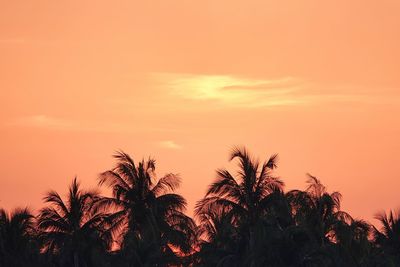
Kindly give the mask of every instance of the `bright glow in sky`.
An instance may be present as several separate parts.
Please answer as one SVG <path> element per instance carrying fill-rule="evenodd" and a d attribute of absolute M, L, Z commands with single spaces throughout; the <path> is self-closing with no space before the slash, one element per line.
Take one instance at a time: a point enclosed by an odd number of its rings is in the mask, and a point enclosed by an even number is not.
<path fill-rule="evenodd" d="M 169 74 L 161 75 L 160 80 L 166 88 L 170 88 L 172 92 L 180 96 L 188 99 L 217 101 L 229 106 L 240 107 L 264 107 L 282 105 L 288 105 L 295 104 L 299 102 L 296 97 L 289 94 L 297 89 L 291 78 L 285 78 L 278 80 L 268 80 L 242 79 L 230 76 L 216 75 L 211 75 Z"/>
<path fill-rule="evenodd" d="M 309 172 L 322 180 L 329 190 L 339 190 L 344 196 L 343 207 L 356 216 L 370 219 L 379 210 L 400 207 L 398 196 L 400 166 L 399 162 L 400 110 L 400 2 L 396 0 L 369 1 L 361 0 L 343 1 L 293 0 L 273 1 L 206 0 L 202 1 L 65 1 L 16 1 L 0 2 L 0 149 L 0 207 L 28 206 L 40 208 L 42 195 L 50 188 L 64 193 L 75 175 L 87 186 L 95 186 L 97 174 L 113 166 L 112 154 L 121 148 L 137 159 L 150 156 L 156 157 L 159 175 L 167 172 L 180 173 L 183 183 L 180 191 L 189 201 L 191 214 L 194 203 L 203 196 L 206 186 L 215 178 L 215 169 L 222 167 L 235 168 L 226 159 L 233 145 L 246 145 L 255 156 L 265 158 L 274 153 L 280 153 L 278 173 L 285 180 L 287 189 L 305 188 L 305 173 Z"/>

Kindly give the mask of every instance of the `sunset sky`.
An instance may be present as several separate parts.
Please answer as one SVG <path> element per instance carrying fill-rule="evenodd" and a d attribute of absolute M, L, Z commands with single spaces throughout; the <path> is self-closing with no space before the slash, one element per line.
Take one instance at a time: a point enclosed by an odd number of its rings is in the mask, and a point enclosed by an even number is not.
<path fill-rule="evenodd" d="M 41 208 L 43 194 L 51 188 L 64 194 L 76 174 L 85 187 L 95 187 L 97 174 L 114 166 L 115 160 L 110 156 L 120 148 L 137 160 L 150 156 L 156 157 L 160 177 L 167 172 L 180 173 L 183 184 L 179 191 L 189 200 L 189 215 L 195 202 L 203 196 L 207 186 L 215 178 L 215 169 L 225 167 L 235 171 L 235 163 L 228 163 L 229 150 L 235 145 L 244 145 L 257 157 L 265 159 L 274 153 L 279 153 L 279 167 L 276 173 L 286 181 L 286 189 L 304 189 L 307 172 L 319 177 L 330 191 L 337 190 L 343 194 L 343 208 L 355 216 L 371 220 L 376 211 L 400 208 L 400 0 L 369 0 L 323 1 L 319 0 L 241 1 L 231 0 L 105 1 L 0 1 L 0 161 L 0 206 L 8 209 L 27 205 L 34 209 Z"/>

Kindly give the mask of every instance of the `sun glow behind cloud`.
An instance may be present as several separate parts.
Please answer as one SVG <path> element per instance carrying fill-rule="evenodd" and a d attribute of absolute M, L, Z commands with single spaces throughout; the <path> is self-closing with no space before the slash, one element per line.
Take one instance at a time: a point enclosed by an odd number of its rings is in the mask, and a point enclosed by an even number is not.
<path fill-rule="evenodd" d="M 151 81 L 156 81 L 161 89 L 160 94 L 167 91 L 175 103 L 179 103 L 179 99 L 192 101 L 187 105 L 178 106 L 192 109 L 196 107 L 203 109 L 214 108 L 246 108 L 250 109 L 254 108 L 293 107 L 302 107 L 312 105 L 343 104 L 343 103 L 360 104 L 371 104 L 398 103 L 399 99 L 397 95 L 390 95 L 390 96 L 369 92 L 368 88 L 358 86 L 342 84 L 322 84 L 289 76 L 278 78 L 272 78 L 254 79 L 241 76 L 225 75 L 188 74 L 180 73 L 155 73 L 151 74 Z M 381 90 L 389 90 L 386 88 L 381 88 Z"/>
<path fill-rule="evenodd" d="M 304 104 L 308 102 L 307 98 L 296 96 L 296 92 L 302 88 L 302 83 L 297 79 L 290 77 L 285 77 L 277 79 L 255 79 L 243 78 L 230 75 L 206 75 L 184 74 L 156 74 L 156 79 L 163 83 L 165 87 L 169 88 L 173 95 L 181 97 L 185 99 L 204 101 L 213 101 L 228 106 L 251 108 L 290 105 L 295 105 Z"/>

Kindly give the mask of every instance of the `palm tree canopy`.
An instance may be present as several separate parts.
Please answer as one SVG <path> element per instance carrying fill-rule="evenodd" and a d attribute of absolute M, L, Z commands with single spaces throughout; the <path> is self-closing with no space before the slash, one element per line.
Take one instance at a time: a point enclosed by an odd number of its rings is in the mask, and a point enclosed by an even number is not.
<path fill-rule="evenodd" d="M 400 211 L 396 212 L 390 211 L 388 214 L 381 212 L 375 215 L 375 217 L 381 224 L 381 229 L 374 228 L 374 237 L 377 244 L 383 247 L 388 247 L 392 250 L 396 251 L 400 254 Z"/>
<path fill-rule="evenodd" d="M 33 266 L 39 254 L 39 251 L 35 241 L 36 234 L 34 217 L 30 211 L 26 208 L 24 209 L 16 209 L 9 215 L 4 209 L 0 209 L 0 265 L 5 266 L 23 266 L 30 263 Z"/>
<path fill-rule="evenodd" d="M 238 217 L 254 220 L 264 208 L 260 204 L 264 198 L 276 190 L 282 188 L 284 184 L 279 178 L 272 176 L 271 171 L 276 168 L 277 154 L 273 155 L 262 164 L 257 160 L 252 159 L 248 152 L 245 148 L 234 148 L 231 153 L 230 160 L 238 159 L 239 163 L 239 169 L 235 176 L 225 169 L 221 169 L 217 170 L 217 178 L 209 187 L 204 198 L 197 203 L 195 213 L 200 216 L 203 213 L 210 213 L 220 205 L 232 210 Z"/>
<path fill-rule="evenodd" d="M 14 210 L 10 215 L 4 209 L 0 209 L 0 246 L 5 249 L 5 248 L 18 250 L 20 248 L 26 243 L 35 232 L 34 217 L 27 208 L 24 209 L 18 209 Z"/>
<path fill-rule="evenodd" d="M 257 160 L 253 159 L 245 148 L 234 148 L 231 153 L 230 157 L 230 161 L 237 159 L 239 167 L 236 174 L 231 174 L 227 169 L 221 169 L 217 170 L 217 177 L 209 187 L 204 198 L 196 204 L 195 213 L 200 222 L 200 227 L 201 233 L 206 240 L 202 241 L 204 250 L 200 254 L 207 266 L 207 262 L 215 262 L 220 266 L 234 266 L 238 265 L 254 266 L 255 262 L 253 255 L 257 241 L 256 232 L 263 224 L 272 202 L 274 202 L 272 195 L 276 192 L 281 191 L 283 187 L 283 183 L 280 179 L 273 176 L 272 172 L 276 167 L 277 155 L 272 156 L 262 164 Z M 213 255 L 211 251 L 218 251 L 218 254 Z M 209 259 L 204 260 L 206 254 Z"/>
<path fill-rule="evenodd" d="M 106 226 L 105 218 L 105 214 L 96 209 L 94 205 L 99 198 L 97 191 L 82 191 L 76 177 L 70 187 L 66 201 L 63 200 L 57 192 L 53 191 L 48 192 L 44 198 L 45 203 L 49 205 L 41 210 L 38 219 L 38 228 L 42 231 L 41 238 L 44 243 L 44 250 L 52 253 L 59 254 L 61 258 L 69 258 L 62 260 L 71 261 L 71 255 L 75 254 L 82 258 L 81 261 L 88 261 L 88 259 L 84 259 L 87 254 L 94 249 L 106 250 L 111 246 L 111 236 Z"/>
<path fill-rule="evenodd" d="M 112 169 L 101 173 L 99 180 L 100 185 L 105 184 L 112 189 L 112 197 L 103 197 L 99 202 L 99 206 L 105 209 L 111 208 L 115 211 L 109 218 L 113 223 L 114 234 L 119 234 L 122 247 L 132 250 L 128 247 L 138 247 L 140 243 L 152 244 L 162 250 L 173 254 L 173 248 L 178 248 L 181 252 L 186 253 L 190 251 L 195 240 L 195 225 L 192 219 L 184 214 L 186 207 L 186 200 L 180 195 L 173 192 L 179 187 L 180 179 L 178 175 L 170 173 L 157 180 L 155 169 L 156 165 L 154 159 L 143 160 L 137 163 L 127 154 L 122 151 L 113 156 L 118 160 L 116 166 Z"/>
<path fill-rule="evenodd" d="M 2 241 L 8 240 L 7 245 L 16 248 L 18 247 L 18 244 L 14 244 L 14 242 L 23 240 L 23 239 L 28 237 L 35 232 L 34 229 L 34 217 L 27 208 L 24 209 L 18 209 L 14 210 L 10 215 L 4 209 L 0 209 L 0 234 L 2 238 Z"/>

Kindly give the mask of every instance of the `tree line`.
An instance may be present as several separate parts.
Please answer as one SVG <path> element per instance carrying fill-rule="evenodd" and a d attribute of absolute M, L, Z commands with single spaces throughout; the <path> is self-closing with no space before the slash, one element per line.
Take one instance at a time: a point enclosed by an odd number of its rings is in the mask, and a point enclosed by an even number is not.
<path fill-rule="evenodd" d="M 65 199 L 56 191 L 49 191 L 44 198 L 45 206 L 35 215 L 28 209 L 16 209 L 11 212 L 0 209 L 0 266 L 11 267 L 56 267 L 86 267 L 202 266 L 251 266 L 400 266 L 400 216 L 393 212 L 376 214 L 381 226 L 377 228 L 365 221 L 354 218 L 340 208 L 341 196 L 340 192 L 328 192 L 322 183 L 314 176 L 308 175 L 306 190 L 284 191 L 284 182 L 272 173 L 277 166 L 277 156 L 273 155 L 264 162 L 253 159 L 245 148 L 234 148 L 229 158 L 238 162 L 237 172 L 233 174 L 225 169 L 218 169 L 216 179 L 209 186 L 205 196 L 195 205 L 195 217 L 191 218 L 185 214 L 186 200 L 175 192 L 180 183 L 179 176 L 170 173 L 158 179 L 155 174 L 155 161 L 151 159 L 136 162 L 127 153 L 119 152 L 115 155 L 116 166 L 99 175 L 99 186 L 106 186 L 112 190 L 111 196 L 102 196 L 95 190 L 83 190 L 76 178 L 72 181 Z"/>

